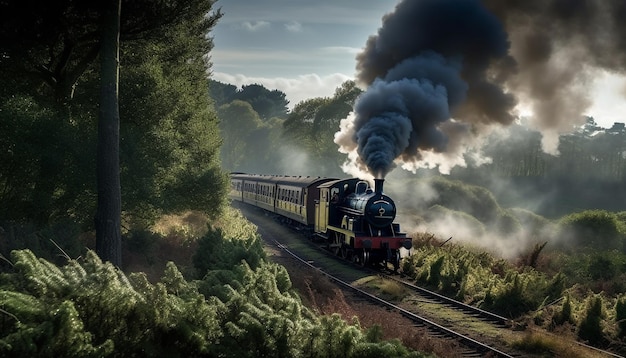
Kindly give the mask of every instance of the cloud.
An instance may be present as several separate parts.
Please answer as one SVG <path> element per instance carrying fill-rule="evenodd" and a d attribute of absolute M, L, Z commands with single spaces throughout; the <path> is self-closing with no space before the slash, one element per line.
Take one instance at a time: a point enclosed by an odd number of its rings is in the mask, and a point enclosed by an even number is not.
<path fill-rule="evenodd" d="M 271 25 L 269 22 L 265 21 L 256 21 L 254 22 L 246 21 L 241 24 L 241 27 L 247 30 L 252 32 L 256 32 L 270 27 Z"/>
<path fill-rule="evenodd" d="M 326 46 L 328 47 L 323 47 L 319 49 L 327 53 L 340 54 L 346 54 L 355 55 L 361 51 L 362 50 L 361 48 L 344 46 Z"/>
<path fill-rule="evenodd" d="M 336 89 L 345 81 L 354 79 L 344 74 L 338 73 L 325 76 L 320 76 L 316 74 L 308 74 L 302 75 L 292 78 L 276 77 L 278 78 L 250 77 L 239 74 L 235 75 L 220 72 L 216 72 L 211 76 L 214 80 L 234 85 L 238 87 L 250 84 L 260 84 L 271 90 L 277 89 L 285 93 L 289 103 L 290 110 L 298 103 L 304 100 L 319 97 L 329 97 L 333 95 Z"/>
<path fill-rule="evenodd" d="M 302 24 L 296 21 L 292 21 L 290 22 L 289 22 L 284 25 L 286 29 L 290 32 L 301 32 L 302 30 Z"/>

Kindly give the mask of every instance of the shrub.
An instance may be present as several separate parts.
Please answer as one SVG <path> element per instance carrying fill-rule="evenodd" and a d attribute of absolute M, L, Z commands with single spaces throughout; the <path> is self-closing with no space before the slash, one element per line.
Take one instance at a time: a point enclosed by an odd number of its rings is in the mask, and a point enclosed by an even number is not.
<path fill-rule="evenodd" d="M 572 307 L 569 295 L 568 294 L 565 298 L 560 311 L 554 315 L 552 321 L 554 325 L 562 325 L 566 323 L 574 323 L 572 315 Z"/>
<path fill-rule="evenodd" d="M 576 248 L 588 248 L 594 250 L 600 250 L 623 249 L 624 233 L 620 232 L 620 225 L 615 214 L 602 210 L 590 210 L 568 215 L 559 220 L 558 240 L 562 244 Z"/>
<path fill-rule="evenodd" d="M 594 296 L 588 301 L 585 315 L 579 326 L 578 335 L 580 339 L 589 343 L 589 344 L 598 346 L 605 343 L 605 336 L 604 338 L 601 322 L 604 317 L 602 306 L 602 298 L 599 296 Z"/>
<path fill-rule="evenodd" d="M 618 332 L 617 334 L 619 338 L 623 340 L 626 336 L 626 296 L 622 295 L 617 301 L 615 307 L 615 320 L 618 326 Z"/>

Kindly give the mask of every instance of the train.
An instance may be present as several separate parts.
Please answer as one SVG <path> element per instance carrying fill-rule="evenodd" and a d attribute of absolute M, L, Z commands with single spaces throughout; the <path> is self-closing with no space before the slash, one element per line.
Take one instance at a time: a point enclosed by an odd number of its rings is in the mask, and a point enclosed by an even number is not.
<path fill-rule="evenodd" d="M 284 221 L 306 230 L 311 238 L 323 242 L 328 249 L 335 254 L 363 266 L 371 266 L 392 264 L 394 272 L 398 270 L 402 258 L 401 247 L 410 252 L 412 245 L 412 239 L 402 232 L 398 223 L 394 222 L 396 215 L 396 206 L 393 200 L 383 193 L 384 179 L 374 179 L 373 189 L 368 181 L 357 178 L 340 179 L 323 177 L 301 176 L 267 175 L 242 173 L 231 173 L 229 199 L 248 204 L 278 215 Z"/>

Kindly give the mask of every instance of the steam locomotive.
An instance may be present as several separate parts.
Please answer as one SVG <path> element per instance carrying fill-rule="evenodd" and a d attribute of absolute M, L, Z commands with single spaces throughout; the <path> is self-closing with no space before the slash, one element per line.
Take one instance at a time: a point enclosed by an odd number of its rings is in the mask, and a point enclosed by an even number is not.
<path fill-rule="evenodd" d="M 383 193 L 383 179 L 375 179 L 373 190 L 368 182 L 357 178 L 343 179 L 316 177 L 259 175 L 255 174 L 232 173 L 230 177 L 231 185 L 229 196 L 232 200 L 243 202 L 274 213 L 292 224 L 307 228 L 313 237 L 326 243 L 327 248 L 335 254 L 363 265 L 392 264 L 395 271 L 398 269 L 401 257 L 400 248 L 411 249 L 413 240 L 400 231 L 400 225 L 393 222 L 396 216 L 396 206 L 392 199 Z"/>

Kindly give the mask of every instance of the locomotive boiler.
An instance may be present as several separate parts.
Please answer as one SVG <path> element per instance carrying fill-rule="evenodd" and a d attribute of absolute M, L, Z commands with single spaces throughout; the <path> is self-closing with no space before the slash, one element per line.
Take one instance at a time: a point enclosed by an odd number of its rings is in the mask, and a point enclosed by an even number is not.
<path fill-rule="evenodd" d="M 277 214 L 291 223 L 308 229 L 313 237 L 324 242 L 330 251 L 364 266 L 390 263 L 396 271 L 401 261 L 401 248 L 408 250 L 412 247 L 412 241 L 405 233 L 401 232 L 399 224 L 395 223 L 396 207 L 392 199 L 383 193 L 383 179 L 375 179 L 373 189 L 367 181 L 356 178 L 343 179 L 316 177 L 275 176 L 235 173 L 231 175 L 231 199 L 247 203 Z"/>

